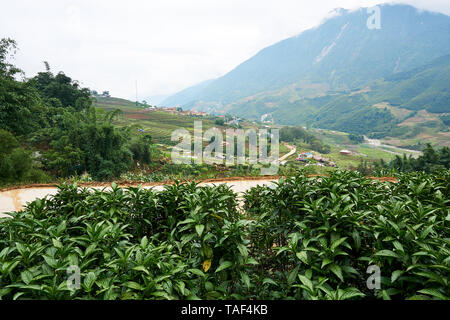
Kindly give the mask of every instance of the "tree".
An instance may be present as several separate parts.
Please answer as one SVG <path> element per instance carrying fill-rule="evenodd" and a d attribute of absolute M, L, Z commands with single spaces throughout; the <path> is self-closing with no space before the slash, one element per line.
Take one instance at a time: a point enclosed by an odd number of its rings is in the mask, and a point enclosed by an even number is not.
<path fill-rule="evenodd" d="M 215 120 L 215 124 L 221 126 L 223 126 L 225 122 L 224 123 L 224 119 L 220 118 L 219 118 Z"/>
<path fill-rule="evenodd" d="M 40 95 L 47 101 L 51 99 L 58 99 L 63 107 L 72 107 L 79 111 L 87 108 L 92 104 L 91 95 L 91 91 L 87 88 L 81 88 L 78 82 L 73 80 L 62 72 L 59 72 L 55 77 L 47 65 L 46 68 L 47 72 L 39 72 L 37 76 L 33 77 L 29 82 L 34 87 L 38 90 Z"/>
<path fill-rule="evenodd" d="M 147 135 L 133 136 L 129 128 L 116 127 L 112 120 L 119 114 L 120 110 L 107 113 L 104 117 L 99 117 L 92 105 L 91 91 L 87 88 L 82 88 L 78 82 L 61 72 L 55 75 L 51 71 L 49 64 L 44 62 L 45 70 L 29 80 L 17 81 L 16 77 L 21 71 L 6 60 L 16 49 L 16 43 L 10 39 L 0 39 L 0 183 L 27 181 L 39 181 L 48 180 L 48 176 L 39 168 L 41 166 L 56 177 L 65 177 L 86 171 L 99 180 L 116 177 L 133 166 L 133 160 L 148 164 L 154 151 L 151 137 Z M 103 95 L 109 96 L 109 92 L 104 90 Z M 39 152 L 33 153 L 33 148 L 37 148 Z M 38 155 L 35 159 L 33 154 Z"/>
<path fill-rule="evenodd" d="M 133 139 L 130 144 L 130 151 L 132 152 L 134 161 L 137 161 L 141 163 L 149 164 L 151 161 L 151 151 L 152 139 L 151 135 L 147 134 L 143 135 L 141 135 Z"/>
<path fill-rule="evenodd" d="M 427 144 L 424 150 L 422 155 L 415 159 L 410 156 L 408 158 L 404 153 L 403 157 L 396 155 L 394 159 L 388 164 L 384 164 L 384 168 L 392 168 L 398 171 L 415 171 L 436 172 L 442 169 L 450 169 L 450 148 L 446 147 L 436 150 L 430 145 L 432 144 Z"/>
<path fill-rule="evenodd" d="M 349 134 L 349 140 L 355 144 L 363 143 L 364 142 L 364 138 L 363 135 L 353 134 Z"/>
<path fill-rule="evenodd" d="M 16 53 L 17 49 L 17 43 L 13 40 L 9 38 L 2 38 L 0 41 L 0 77 L 8 78 L 13 79 L 15 75 L 21 72 L 21 70 L 17 68 L 13 65 L 7 62 L 8 55 L 10 58 Z"/>
<path fill-rule="evenodd" d="M 2 142 L 0 146 L 0 184 L 7 183 L 15 183 L 23 181 L 38 182 L 47 179 L 46 175 L 42 171 L 37 168 L 33 162 L 31 152 L 26 150 L 21 146 L 16 137 L 15 137 L 8 131 L 0 129 L 0 141 Z"/>
<path fill-rule="evenodd" d="M 27 84 L 27 83 L 16 81 L 15 76 L 21 73 L 21 70 L 6 61 L 17 48 L 15 41 L 8 39 L 1 39 L 0 42 L 0 129 L 4 129 L 16 135 L 25 135 L 34 130 L 38 127 L 39 119 L 44 111 L 44 107 L 37 91 Z"/>
<path fill-rule="evenodd" d="M 129 132 L 125 129 L 116 128 L 112 123 L 112 119 L 116 112 L 110 112 L 103 119 L 99 119 L 94 108 L 90 108 L 82 112 L 73 113 L 67 110 L 62 115 L 61 119 L 51 131 L 50 140 L 51 149 L 45 153 L 44 162 L 47 169 L 51 171 L 56 175 L 65 177 L 74 174 L 79 174 L 85 171 L 89 173 L 95 178 L 101 180 L 107 179 L 118 176 L 125 171 L 130 169 L 133 158 L 133 154 L 127 146 L 129 139 Z"/>

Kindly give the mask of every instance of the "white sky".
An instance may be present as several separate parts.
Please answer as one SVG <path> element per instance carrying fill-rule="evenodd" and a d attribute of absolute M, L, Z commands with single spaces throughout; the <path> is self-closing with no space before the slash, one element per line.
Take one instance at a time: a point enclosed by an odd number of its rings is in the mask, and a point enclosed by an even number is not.
<path fill-rule="evenodd" d="M 0 37 L 11 37 L 18 42 L 19 50 L 14 63 L 25 71 L 28 78 L 45 69 L 42 61 L 48 61 L 53 72 L 63 71 L 72 78 L 80 81 L 83 85 L 99 91 L 108 90 L 114 96 L 135 100 L 135 81 L 138 80 L 138 99 L 143 100 L 149 96 L 174 93 L 196 83 L 223 75 L 267 46 L 294 35 L 319 23 L 334 8 L 369 7 L 384 1 L 380 0 L 215 0 L 171 0 L 147 1 L 130 0 L 124 1 L 102 0 L 2 0 L 0 15 Z M 405 0 L 401 2 L 450 15 L 450 0 Z"/>

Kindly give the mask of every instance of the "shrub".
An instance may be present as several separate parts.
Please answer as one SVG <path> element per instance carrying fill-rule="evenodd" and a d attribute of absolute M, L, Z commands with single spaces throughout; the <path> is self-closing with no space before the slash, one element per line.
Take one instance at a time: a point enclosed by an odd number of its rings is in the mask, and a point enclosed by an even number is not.
<path fill-rule="evenodd" d="M 24 211 L 12 213 L 13 218 L 0 219 L 0 298 L 11 299 L 299 299 L 449 299 L 448 275 L 449 267 L 449 213 L 450 174 L 448 170 L 435 175 L 423 173 L 399 174 L 397 183 L 373 181 L 356 172 L 335 172 L 326 177 L 308 177 L 302 173 L 280 180 L 274 185 L 258 186 L 244 193 L 242 211 L 236 194 L 226 185 L 200 187 L 197 183 L 176 183 L 159 192 L 152 189 L 132 188 L 122 189 L 113 184 L 110 191 L 78 188 L 76 184 L 61 185 L 56 195 L 29 203 Z M 381 269 L 381 289 L 371 290 L 366 285 L 368 267 L 374 265 Z M 71 290 L 67 285 L 67 269 L 75 265 L 80 269 L 81 282 L 79 290 Z"/>

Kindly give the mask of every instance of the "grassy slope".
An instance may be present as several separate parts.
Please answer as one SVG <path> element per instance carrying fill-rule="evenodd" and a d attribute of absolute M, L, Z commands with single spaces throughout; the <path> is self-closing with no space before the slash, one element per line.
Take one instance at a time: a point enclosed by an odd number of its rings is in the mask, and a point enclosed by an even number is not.
<path fill-rule="evenodd" d="M 164 144 L 173 144 L 170 139 L 172 132 L 177 129 L 184 128 L 193 134 L 194 124 L 195 120 L 202 120 L 203 129 L 207 129 L 215 126 L 213 120 L 205 118 L 198 118 L 189 116 L 177 115 L 162 111 L 152 111 L 144 112 L 142 108 L 137 107 L 133 102 L 124 99 L 114 98 L 97 98 L 96 107 L 109 111 L 117 109 L 122 110 L 123 114 L 116 120 L 116 124 L 123 126 L 133 126 L 135 130 L 142 129 L 147 133 L 151 134 L 153 138 L 157 143 Z"/>

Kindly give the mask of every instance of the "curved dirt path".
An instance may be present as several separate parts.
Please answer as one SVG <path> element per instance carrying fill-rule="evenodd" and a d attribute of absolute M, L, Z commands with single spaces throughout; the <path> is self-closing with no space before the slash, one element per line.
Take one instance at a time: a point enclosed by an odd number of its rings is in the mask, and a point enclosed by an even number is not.
<path fill-rule="evenodd" d="M 43 198 L 47 196 L 51 196 L 56 194 L 59 190 L 53 185 L 29 185 L 29 186 L 7 189 L 0 191 L 0 218 L 7 216 L 7 213 L 17 211 L 21 211 L 26 206 L 27 202 L 31 202 L 39 198 Z M 206 180 L 199 183 L 200 186 L 211 186 L 215 184 L 227 184 L 235 192 L 240 194 L 258 185 L 266 185 L 278 180 L 279 176 L 270 176 L 266 177 L 263 176 L 259 177 L 240 177 L 224 179 L 210 180 Z M 131 186 L 136 186 L 141 185 L 145 189 L 153 188 L 156 190 L 163 190 L 165 186 L 172 184 L 172 182 L 167 183 L 118 183 L 119 186 L 125 188 Z M 80 182 L 79 187 L 86 187 L 99 190 L 103 189 L 110 190 L 111 183 L 90 184 L 81 184 Z"/>
<path fill-rule="evenodd" d="M 370 139 L 366 136 L 364 134 L 364 142 L 374 147 L 386 152 L 393 154 L 402 156 L 404 154 L 402 153 L 397 151 L 389 150 L 387 149 L 393 149 L 411 153 L 412 154 L 416 157 L 420 156 L 422 153 L 421 151 L 402 148 L 390 145 L 382 144 L 380 139 Z"/>
<path fill-rule="evenodd" d="M 288 144 L 286 143 L 284 143 L 285 146 L 290 149 L 290 152 L 286 154 L 279 158 L 279 160 L 278 160 L 280 163 L 296 152 L 296 147 Z"/>
<path fill-rule="evenodd" d="M 47 184 L 49 185 L 29 185 L 21 187 L 16 187 L 0 190 L 0 218 L 10 216 L 6 213 L 23 210 L 27 203 L 40 198 L 54 195 L 59 191 L 55 185 Z M 230 178 L 205 180 L 199 183 L 200 186 L 210 186 L 220 184 L 226 184 L 239 196 L 244 192 L 258 185 L 267 185 L 272 184 L 277 181 L 282 176 L 260 176 L 256 177 L 234 177 Z M 117 184 L 123 188 L 134 186 L 134 187 L 141 186 L 145 189 L 153 188 L 156 190 L 163 190 L 165 186 L 173 184 L 173 182 L 155 183 L 123 182 Z M 111 183 L 79 183 L 79 187 L 86 187 L 99 190 L 105 189 L 106 191 L 111 189 Z M 366 177 L 369 179 L 382 182 L 389 182 L 396 183 L 398 179 L 391 177 Z M 311 174 L 307 177 L 318 177 L 326 175 Z"/>

